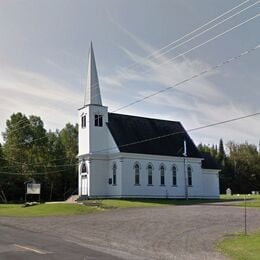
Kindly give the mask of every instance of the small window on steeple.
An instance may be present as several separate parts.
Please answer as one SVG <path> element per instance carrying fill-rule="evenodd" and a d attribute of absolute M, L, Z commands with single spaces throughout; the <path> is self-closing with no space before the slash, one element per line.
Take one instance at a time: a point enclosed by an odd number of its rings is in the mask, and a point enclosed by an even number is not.
<path fill-rule="evenodd" d="M 82 115 L 81 120 L 81 127 L 84 128 L 86 127 L 86 115 Z"/>
<path fill-rule="evenodd" d="M 103 125 L 103 116 L 101 115 L 95 115 L 95 118 L 94 125 L 98 127 L 102 127 Z"/>

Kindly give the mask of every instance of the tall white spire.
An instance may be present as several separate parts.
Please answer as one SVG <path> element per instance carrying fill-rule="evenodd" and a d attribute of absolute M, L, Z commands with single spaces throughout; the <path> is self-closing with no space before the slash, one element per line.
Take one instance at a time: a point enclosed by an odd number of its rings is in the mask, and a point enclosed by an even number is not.
<path fill-rule="evenodd" d="M 102 102 L 100 93 L 99 84 L 96 66 L 92 43 L 91 41 L 90 47 L 88 61 L 88 62 L 87 83 L 85 91 L 84 104 L 84 106 L 92 104 L 97 105 L 102 105 Z"/>

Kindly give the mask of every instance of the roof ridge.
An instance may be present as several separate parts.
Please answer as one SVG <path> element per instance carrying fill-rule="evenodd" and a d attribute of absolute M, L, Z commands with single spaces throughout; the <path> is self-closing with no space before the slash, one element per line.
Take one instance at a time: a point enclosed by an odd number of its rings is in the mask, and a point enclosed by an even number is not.
<path fill-rule="evenodd" d="M 118 115 L 121 116 L 125 116 L 139 118 L 151 120 L 161 121 L 170 122 L 178 123 L 182 125 L 180 121 L 176 121 L 170 120 L 162 119 L 147 117 L 132 115 L 126 114 L 122 114 L 118 113 L 108 112 L 108 114 Z"/>

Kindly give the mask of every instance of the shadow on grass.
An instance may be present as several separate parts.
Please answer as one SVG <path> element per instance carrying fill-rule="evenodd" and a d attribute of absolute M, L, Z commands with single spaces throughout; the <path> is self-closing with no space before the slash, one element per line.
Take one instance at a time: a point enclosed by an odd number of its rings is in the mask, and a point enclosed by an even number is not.
<path fill-rule="evenodd" d="M 164 205 L 182 206 L 187 205 L 211 205 L 220 206 L 224 205 L 227 206 L 231 206 L 231 204 L 225 204 L 223 203 L 234 202 L 241 202 L 244 200 L 235 198 L 236 199 L 187 199 L 189 200 L 183 199 L 151 199 L 149 198 L 145 199 L 123 198 L 119 198 L 117 199 L 112 199 L 112 200 L 112 201 L 125 202 L 136 203 L 149 204 L 153 205 L 151 204 L 159 205 L 157 204 Z M 105 201 L 109 202 L 111 199 L 105 199 L 101 199 L 101 201 L 105 202 Z"/>

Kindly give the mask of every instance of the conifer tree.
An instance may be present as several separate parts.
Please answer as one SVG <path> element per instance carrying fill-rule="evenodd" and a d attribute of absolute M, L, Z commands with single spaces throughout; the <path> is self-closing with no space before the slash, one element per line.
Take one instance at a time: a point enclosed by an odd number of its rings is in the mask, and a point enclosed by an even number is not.
<path fill-rule="evenodd" d="M 224 166 L 225 162 L 226 155 L 225 152 L 222 137 L 219 142 L 219 146 L 217 158 L 220 165 L 223 166 Z"/>

